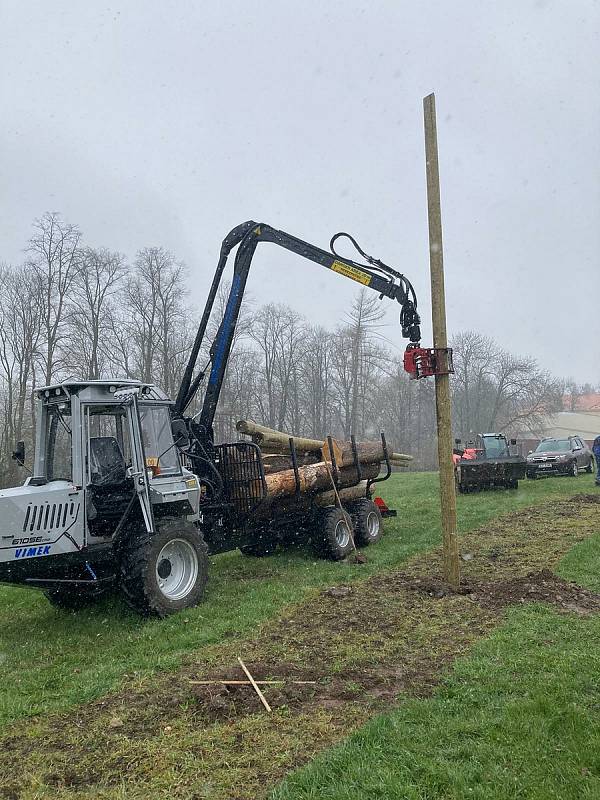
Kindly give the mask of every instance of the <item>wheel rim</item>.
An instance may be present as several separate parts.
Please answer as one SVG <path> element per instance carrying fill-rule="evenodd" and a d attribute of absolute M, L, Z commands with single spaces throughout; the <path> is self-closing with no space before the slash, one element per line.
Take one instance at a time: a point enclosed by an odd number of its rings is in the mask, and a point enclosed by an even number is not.
<path fill-rule="evenodd" d="M 198 575 L 198 556 L 190 543 L 182 539 L 172 539 L 161 549 L 156 562 L 156 579 L 161 593 L 169 600 L 177 601 L 187 596 L 195 586 Z"/>
<path fill-rule="evenodd" d="M 576 462 L 573 463 L 572 473 L 574 477 L 577 477 L 578 475 L 578 466 Z"/>
<path fill-rule="evenodd" d="M 350 540 L 350 533 L 347 521 L 345 520 L 339 520 L 336 525 L 335 530 L 335 539 L 338 546 L 343 549 L 349 544 Z"/>
<path fill-rule="evenodd" d="M 374 539 L 378 536 L 380 528 L 380 523 L 378 515 L 372 511 L 368 515 L 366 521 L 367 534 L 369 539 Z"/>

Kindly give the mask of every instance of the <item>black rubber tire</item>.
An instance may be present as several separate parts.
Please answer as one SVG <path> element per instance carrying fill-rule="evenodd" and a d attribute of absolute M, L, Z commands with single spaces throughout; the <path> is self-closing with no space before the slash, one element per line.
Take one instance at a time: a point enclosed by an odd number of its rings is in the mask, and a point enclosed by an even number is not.
<path fill-rule="evenodd" d="M 537 473 L 535 472 L 527 472 L 526 475 L 527 479 L 534 480 L 538 479 L 537 478 Z"/>
<path fill-rule="evenodd" d="M 569 470 L 567 474 L 571 477 L 577 478 L 579 474 L 579 469 L 576 460 L 575 460 L 569 465 Z"/>
<path fill-rule="evenodd" d="M 50 604 L 56 608 L 63 610 L 75 611 L 93 604 L 106 594 L 106 590 L 100 591 L 91 591 L 87 589 L 68 587 L 59 587 L 43 591 L 44 595 Z"/>
<path fill-rule="evenodd" d="M 330 506 L 323 509 L 318 515 L 311 539 L 319 555 L 334 561 L 340 561 L 344 559 L 354 550 L 353 543 L 353 530 L 348 531 L 348 525 L 352 526 L 352 520 L 349 514 L 334 506 Z M 348 536 L 342 536 L 341 530 L 345 526 Z"/>
<path fill-rule="evenodd" d="M 159 522 L 157 532 L 151 536 L 145 529 L 133 534 L 130 541 L 124 545 L 120 561 L 120 587 L 128 605 L 143 616 L 153 616 L 164 617 L 182 610 L 196 606 L 202 599 L 208 578 L 208 549 L 199 529 L 189 522 L 178 518 L 166 518 Z M 195 554 L 197 565 L 197 574 L 194 582 L 184 596 L 174 599 L 167 596 L 161 591 L 157 571 L 159 566 L 157 562 L 161 551 L 172 540 L 182 540 L 190 545 L 191 551 Z"/>
<path fill-rule="evenodd" d="M 455 468 L 454 474 L 455 484 L 455 489 L 458 493 L 463 494 L 468 493 L 469 489 L 462 481 L 461 472 L 460 474 L 459 469 Z"/>
<path fill-rule="evenodd" d="M 243 555 L 250 557 L 259 558 L 270 556 L 274 553 L 277 547 L 277 542 L 267 528 L 256 531 L 254 540 L 244 545 L 239 548 Z"/>
<path fill-rule="evenodd" d="M 506 488 L 510 490 L 517 490 L 518 488 L 518 479 L 513 478 L 506 481 Z"/>
<path fill-rule="evenodd" d="M 584 468 L 586 473 L 589 474 L 593 474 L 594 470 L 594 466 L 595 466 L 593 457 L 591 458 L 588 466 Z"/>
<path fill-rule="evenodd" d="M 354 540 L 356 547 L 365 547 L 371 544 L 377 543 L 381 538 L 383 534 L 383 522 L 380 510 L 376 504 L 370 499 L 365 498 L 348 505 L 348 510 L 352 519 L 354 530 Z"/>

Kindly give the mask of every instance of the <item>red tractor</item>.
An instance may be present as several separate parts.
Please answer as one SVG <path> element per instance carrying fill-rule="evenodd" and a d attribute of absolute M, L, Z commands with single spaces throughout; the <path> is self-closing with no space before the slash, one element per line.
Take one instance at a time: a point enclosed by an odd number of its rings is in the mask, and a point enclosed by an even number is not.
<path fill-rule="evenodd" d="M 518 489 L 518 480 L 525 478 L 526 460 L 522 455 L 513 453 L 517 441 L 513 439 L 509 443 L 503 434 L 494 433 L 478 434 L 474 442 L 468 442 L 466 448 L 461 448 L 459 439 L 455 440 L 456 447 L 453 452 L 456 489 L 462 493 L 477 490 L 496 488 Z"/>

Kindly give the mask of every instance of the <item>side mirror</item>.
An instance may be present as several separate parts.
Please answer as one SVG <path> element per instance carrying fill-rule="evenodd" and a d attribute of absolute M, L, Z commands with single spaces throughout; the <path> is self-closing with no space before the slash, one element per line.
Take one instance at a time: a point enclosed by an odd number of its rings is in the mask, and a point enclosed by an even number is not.
<path fill-rule="evenodd" d="M 533 453 L 532 449 L 531 451 L 530 449 L 528 452 L 528 455 Z"/>
<path fill-rule="evenodd" d="M 461 444 L 461 439 L 459 438 L 457 438 L 453 441 L 455 441 L 455 444 L 458 448 Z"/>
<path fill-rule="evenodd" d="M 24 466 L 25 456 L 25 445 L 24 441 L 18 441 L 16 445 L 16 449 L 12 452 L 12 459 L 16 461 L 20 466 Z"/>
<path fill-rule="evenodd" d="M 178 448 L 182 450 L 187 450 L 190 446 L 190 438 L 185 420 L 181 419 L 173 419 L 171 423 L 172 430 L 174 441 Z"/>
<path fill-rule="evenodd" d="M 510 443 L 512 446 L 517 445 L 517 440 L 514 438 L 513 437 L 510 441 Z"/>

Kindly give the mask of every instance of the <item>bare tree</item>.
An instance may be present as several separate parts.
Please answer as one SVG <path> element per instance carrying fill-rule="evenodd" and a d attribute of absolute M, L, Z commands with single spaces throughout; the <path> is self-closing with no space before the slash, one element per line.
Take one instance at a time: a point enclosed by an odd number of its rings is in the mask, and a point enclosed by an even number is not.
<path fill-rule="evenodd" d="M 539 427 L 545 415 L 560 408 L 564 385 L 539 368 L 535 359 L 515 356 L 502 350 L 494 341 L 475 332 L 469 331 L 458 334 L 453 340 L 455 372 L 453 382 L 453 399 L 456 430 L 464 437 L 477 432 Z"/>
<path fill-rule="evenodd" d="M 132 379 L 139 378 L 140 374 L 139 366 L 140 360 L 139 356 L 137 334 L 128 303 L 128 288 L 119 294 L 123 302 L 109 304 L 106 310 L 106 322 L 110 345 L 107 349 L 107 354 L 110 372 L 117 377 Z"/>
<path fill-rule="evenodd" d="M 225 441 L 237 437 L 235 423 L 240 419 L 255 418 L 257 409 L 257 399 L 260 395 L 262 385 L 259 354 L 250 348 L 238 346 L 231 353 L 215 418 L 214 432 L 216 441 Z"/>
<path fill-rule="evenodd" d="M 410 379 L 404 370 L 401 358 L 391 359 L 387 356 L 392 369 L 387 371 L 376 391 L 369 393 L 373 402 L 373 413 L 381 428 L 385 430 L 387 440 L 394 450 L 411 453 L 415 458 L 415 469 L 437 469 L 436 430 L 436 423 L 434 389 L 432 382 L 422 380 L 416 381 Z"/>
<path fill-rule="evenodd" d="M 153 247 L 140 250 L 136 257 L 134 273 L 128 282 L 125 297 L 127 306 L 129 330 L 131 334 L 130 343 L 135 351 L 135 372 L 144 381 L 157 381 L 169 395 L 174 392 L 188 350 L 189 316 L 184 301 L 187 294 L 183 265 L 175 260 L 173 255 L 162 248 Z"/>
<path fill-rule="evenodd" d="M 303 322 L 301 316 L 287 306 L 280 304 L 269 304 L 262 307 L 254 317 L 249 335 L 258 346 L 262 359 L 262 369 L 265 385 L 265 403 L 261 403 L 264 409 L 264 416 L 268 425 L 281 429 L 285 427 L 288 420 L 292 425 L 297 424 L 299 417 L 298 371 L 301 358 L 304 338 Z"/>
<path fill-rule="evenodd" d="M 71 362 L 80 378 L 95 379 L 100 378 L 102 366 L 110 357 L 111 302 L 122 286 L 126 273 L 125 256 L 105 249 L 83 248 L 80 257 L 81 261 L 74 287 L 72 301 L 74 308 L 71 321 Z"/>
<path fill-rule="evenodd" d="M 69 301 L 72 288 L 80 267 L 80 258 L 79 245 L 81 234 L 78 227 L 65 222 L 57 212 L 45 214 L 34 223 L 34 232 L 27 247 L 31 257 L 30 263 L 34 279 L 38 286 L 41 301 L 40 320 L 43 337 L 43 349 L 41 355 L 43 377 L 46 384 L 50 384 L 62 365 L 60 361 L 60 349 L 65 336 L 69 313 Z"/>
<path fill-rule="evenodd" d="M 494 390 L 494 375 L 500 350 L 494 341 L 474 331 L 464 331 L 454 336 L 451 343 L 453 348 L 455 373 L 452 380 L 453 396 L 454 428 L 459 434 L 466 437 L 473 432 L 481 432 L 487 427 L 490 414 L 490 405 Z"/>
<path fill-rule="evenodd" d="M 17 440 L 26 439 L 31 443 L 31 427 L 25 424 L 25 411 L 28 397 L 32 390 L 35 382 L 35 360 L 41 339 L 41 329 L 39 323 L 42 312 L 43 304 L 31 267 L 27 266 L 15 270 L 3 269 L 0 275 L 0 366 L 5 387 L 4 395 L 5 401 L 4 415 L 5 445 L 10 449 Z M 5 470 L 12 477 L 15 473 L 14 462 L 9 461 Z M 29 435 L 25 436 L 25 429 Z"/>
<path fill-rule="evenodd" d="M 553 412 L 561 409 L 562 401 L 562 387 L 560 382 L 550 376 L 546 371 L 540 370 L 535 359 L 517 357 L 500 350 L 497 360 L 494 375 L 495 383 L 487 430 L 513 430 L 517 424 L 533 430 L 542 426 L 544 417 Z"/>
<path fill-rule="evenodd" d="M 305 420 L 305 427 L 300 431 L 309 436 L 318 438 L 333 431 L 333 398 L 332 385 L 333 335 L 322 327 L 312 327 L 307 330 L 305 341 L 305 347 L 301 362 L 300 370 L 302 377 L 301 391 Z"/>
<path fill-rule="evenodd" d="M 348 323 L 336 329 L 333 349 L 334 383 L 337 399 L 337 413 L 343 434 L 346 439 L 352 434 L 360 435 L 363 431 L 364 409 L 361 394 L 370 384 L 373 389 L 377 379 L 374 369 L 377 359 L 375 355 L 378 323 L 383 313 L 377 302 L 377 298 L 367 294 L 363 288 L 356 297 L 348 316 Z"/>
<path fill-rule="evenodd" d="M 351 432 L 358 432 L 359 414 L 359 400 L 360 384 L 365 382 L 372 362 L 369 351 L 372 343 L 373 333 L 377 326 L 377 322 L 382 318 L 383 312 L 375 296 L 367 294 L 367 290 L 363 287 L 354 300 L 349 317 L 349 330 L 352 342 L 352 373 L 353 377 L 352 390 Z"/>

